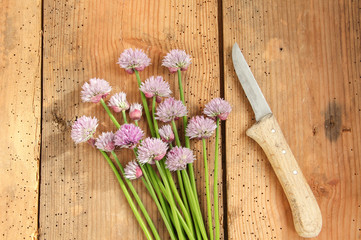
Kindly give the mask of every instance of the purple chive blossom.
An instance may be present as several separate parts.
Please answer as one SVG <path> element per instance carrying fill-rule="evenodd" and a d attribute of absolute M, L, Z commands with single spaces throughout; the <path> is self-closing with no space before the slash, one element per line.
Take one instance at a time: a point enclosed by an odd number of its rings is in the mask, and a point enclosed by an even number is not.
<path fill-rule="evenodd" d="M 106 97 L 110 92 L 112 89 L 108 82 L 102 79 L 97 78 L 93 78 L 89 80 L 89 84 L 87 81 L 82 87 L 81 96 L 82 101 L 85 102 L 89 102 L 98 103 L 101 99 Z"/>
<path fill-rule="evenodd" d="M 144 134 L 142 130 L 138 127 L 133 124 L 123 124 L 119 130 L 115 133 L 115 137 L 114 141 L 116 146 L 120 146 L 122 148 L 128 148 L 132 149 L 136 147 L 136 146 L 140 141 L 143 138 Z"/>
<path fill-rule="evenodd" d="M 140 89 L 145 95 L 148 98 L 152 98 L 153 96 L 160 97 L 169 97 L 172 92 L 171 92 L 170 88 L 169 83 L 163 80 L 163 77 L 159 76 L 156 77 L 152 76 L 151 75 L 146 81 L 141 84 Z"/>
<path fill-rule="evenodd" d="M 85 116 L 82 116 L 76 120 L 72 126 L 71 135 L 71 137 L 76 144 L 89 141 L 92 143 L 93 136 L 95 132 L 98 125 L 98 121 L 95 117 L 93 118 Z"/>
<path fill-rule="evenodd" d="M 143 174 L 143 173 L 140 167 L 137 163 L 136 161 L 132 161 L 128 163 L 124 169 L 124 172 L 125 178 L 132 180 L 134 180 L 140 178 Z"/>
<path fill-rule="evenodd" d="M 115 149 L 114 138 L 115 136 L 113 132 L 104 132 L 96 139 L 95 146 L 99 149 L 106 152 L 111 152 Z"/>
<path fill-rule="evenodd" d="M 170 125 L 165 125 L 159 129 L 159 134 L 163 142 L 169 143 L 173 141 L 175 136 L 174 135 L 173 131 Z"/>
<path fill-rule="evenodd" d="M 221 98 L 214 98 L 216 99 L 212 99 L 209 103 L 205 105 L 204 114 L 213 119 L 219 118 L 221 120 L 226 120 L 228 116 L 232 109 L 229 103 L 225 100 Z"/>
<path fill-rule="evenodd" d="M 126 99 L 126 95 L 124 92 L 120 92 L 113 95 L 110 99 L 108 103 L 108 107 L 109 105 L 113 110 L 113 111 L 118 113 L 119 112 L 124 111 L 129 109 L 129 104 L 127 100 Z"/>
<path fill-rule="evenodd" d="M 171 50 L 164 58 L 162 62 L 162 66 L 164 66 L 168 68 L 171 73 L 175 73 L 179 69 L 182 71 L 186 71 L 190 64 L 191 64 L 191 60 L 192 60 L 190 55 L 186 54 L 187 53 L 183 50 L 173 49 L 175 50 Z"/>
<path fill-rule="evenodd" d="M 163 122 L 169 122 L 173 120 L 187 115 L 187 111 L 186 107 L 182 102 L 171 97 L 166 99 L 162 102 L 162 104 L 161 102 L 157 108 L 156 116 L 157 115 L 156 119 L 158 119 Z"/>
<path fill-rule="evenodd" d="M 205 116 L 196 116 L 192 118 L 191 118 L 186 129 L 186 136 L 187 136 L 192 139 L 193 138 L 202 139 L 211 137 L 211 136 L 216 128 L 216 124 L 213 119 L 207 118 L 203 117 Z"/>
<path fill-rule="evenodd" d="M 142 113 L 142 105 L 138 103 L 133 103 L 130 107 L 129 115 L 132 120 L 137 121 L 141 119 Z"/>
<path fill-rule="evenodd" d="M 188 148 L 182 147 L 175 147 L 171 149 L 167 155 L 167 158 L 165 163 L 167 168 L 171 171 L 183 170 L 186 169 L 187 164 L 192 163 L 194 162 L 195 158 L 195 157 L 192 150 Z"/>
<path fill-rule="evenodd" d="M 130 48 L 125 50 L 124 51 L 120 56 L 117 63 L 120 67 L 125 69 L 126 72 L 130 74 L 134 73 L 134 70 L 141 71 L 145 69 L 145 67 L 149 66 L 151 62 L 150 58 L 146 55 L 143 50 L 139 49 L 134 50 Z"/>
<path fill-rule="evenodd" d="M 146 138 L 140 145 L 138 148 L 138 158 L 139 162 L 143 164 L 148 163 L 152 164 L 155 162 L 153 161 L 158 161 L 162 159 L 165 155 L 167 151 L 168 147 L 166 143 L 165 144 L 162 140 L 155 138 Z"/>

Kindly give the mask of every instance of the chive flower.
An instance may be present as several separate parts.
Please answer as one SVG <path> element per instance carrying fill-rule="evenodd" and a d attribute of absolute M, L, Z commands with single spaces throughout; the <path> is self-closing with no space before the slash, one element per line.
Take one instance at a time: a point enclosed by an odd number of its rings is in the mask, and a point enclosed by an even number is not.
<path fill-rule="evenodd" d="M 129 104 L 127 100 L 126 99 L 126 93 L 122 92 L 121 92 L 113 95 L 110 99 L 108 103 L 108 106 L 112 108 L 114 112 L 118 113 L 119 112 L 125 111 L 129 109 Z"/>
<path fill-rule="evenodd" d="M 129 49 L 124 50 L 124 52 L 120 54 L 120 56 L 117 63 L 121 68 L 125 69 L 126 72 L 130 74 L 134 73 L 134 70 L 141 71 L 145 69 L 145 67 L 149 66 L 151 62 L 150 58 L 149 58 L 143 50 L 139 49 L 134 49 L 129 48 Z"/>
<path fill-rule="evenodd" d="M 89 141 L 89 143 L 93 143 L 92 139 L 98 125 L 98 119 L 94 117 L 94 118 L 89 117 L 85 116 L 82 116 L 76 120 L 72 126 L 71 135 L 71 137 L 76 144 Z"/>
<path fill-rule="evenodd" d="M 182 170 L 186 169 L 187 164 L 192 163 L 195 161 L 195 157 L 192 150 L 188 148 L 182 147 L 174 147 L 168 152 L 166 162 L 165 160 L 166 168 L 167 168 L 171 171 L 175 171 Z"/>
<path fill-rule="evenodd" d="M 145 164 L 147 163 L 154 164 L 154 161 L 158 161 L 162 159 L 165 155 L 168 149 L 168 145 L 161 140 L 156 138 L 149 138 L 149 137 L 142 141 L 139 147 L 138 148 L 138 159 L 141 164 Z"/>
<path fill-rule="evenodd" d="M 135 160 L 128 162 L 125 168 L 124 169 L 124 174 L 125 178 L 126 178 L 130 180 L 134 180 L 139 178 L 142 177 L 143 173 L 140 167 Z"/>
<path fill-rule="evenodd" d="M 152 76 L 147 79 L 141 84 L 140 89 L 144 94 L 147 98 L 152 98 L 153 96 L 160 97 L 169 97 L 172 92 L 170 89 L 169 83 L 163 80 L 163 77 L 159 76 L 156 77 Z"/>
<path fill-rule="evenodd" d="M 133 121 L 137 121 L 141 119 L 142 113 L 142 105 L 138 103 L 133 103 L 130 107 L 129 114 L 130 117 Z"/>
<path fill-rule="evenodd" d="M 82 101 L 85 102 L 89 102 L 98 103 L 103 97 L 103 99 L 109 94 L 112 89 L 108 82 L 103 79 L 95 78 L 93 78 L 89 80 L 89 84 L 87 81 L 82 87 L 81 96 Z"/>
<path fill-rule="evenodd" d="M 171 97 L 166 99 L 161 103 L 159 105 L 157 108 L 156 115 L 156 119 L 166 123 L 179 118 L 187 115 L 187 109 L 185 105 L 179 100 L 175 100 L 175 99 Z"/>
<path fill-rule="evenodd" d="M 144 134 L 142 130 L 138 127 L 133 124 L 123 124 L 120 128 L 115 134 L 115 140 L 114 138 L 115 145 L 120 147 L 123 148 L 128 148 L 132 149 L 135 148 L 142 138 L 143 138 Z"/>
<path fill-rule="evenodd" d="M 232 109 L 229 103 L 225 100 L 221 98 L 214 98 L 216 99 L 212 99 L 209 103 L 205 105 L 204 114 L 213 119 L 219 118 L 221 120 L 225 120 L 229 117 L 228 116 Z"/>
<path fill-rule="evenodd" d="M 186 136 L 187 136 L 192 139 L 193 138 L 202 139 L 211 137 L 217 127 L 215 121 L 209 118 L 207 118 L 203 116 L 196 116 L 192 118 L 191 119 L 188 124 L 186 130 Z"/>
<path fill-rule="evenodd" d="M 174 73 L 178 71 L 179 68 L 182 71 L 186 71 L 191 63 L 191 56 L 189 55 L 183 50 L 173 49 L 175 50 L 171 50 L 164 58 L 162 62 L 162 66 L 164 66 L 168 68 L 171 73 Z"/>
<path fill-rule="evenodd" d="M 115 136 L 113 132 L 104 132 L 96 139 L 95 146 L 99 149 L 106 152 L 112 152 L 115 148 L 114 138 Z"/>
<path fill-rule="evenodd" d="M 159 130 L 159 134 L 163 142 L 169 143 L 173 141 L 175 137 L 171 126 L 169 125 L 166 125 L 162 126 Z"/>

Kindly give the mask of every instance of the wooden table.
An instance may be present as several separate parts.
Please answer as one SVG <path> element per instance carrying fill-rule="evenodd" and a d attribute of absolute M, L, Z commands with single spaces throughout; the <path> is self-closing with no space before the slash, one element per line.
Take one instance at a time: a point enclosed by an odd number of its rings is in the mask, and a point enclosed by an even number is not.
<path fill-rule="evenodd" d="M 37 1 L 1 0 L 0 7 L 0 99 L 3 104 L 0 110 L 0 177 L 0 239 L 9 239 L 43 239 L 144 239 L 142 234 L 111 171 L 101 156 L 88 145 L 74 145 L 70 137 L 70 125 L 77 115 L 95 115 L 102 120 L 100 130 L 115 129 L 99 105 L 81 103 L 79 96 L 80 86 L 94 76 L 108 80 L 116 91 L 127 91 L 131 102 L 139 101 L 134 76 L 129 76 L 115 64 L 124 48 L 143 48 L 152 59 L 152 65 L 141 73 L 142 80 L 151 75 L 161 75 L 170 81 L 172 89 L 178 97 L 174 76 L 159 64 L 169 50 L 176 48 L 184 49 L 194 57 L 193 63 L 184 76 L 186 96 L 191 115 L 200 114 L 203 106 L 212 98 L 222 96 L 232 104 L 233 110 L 229 120 L 222 126 L 222 155 L 219 198 L 221 202 L 222 237 L 226 239 L 300 239 L 294 230 L 290 209 L 280 185 L 261 148 L 245 135 L 245 131 L 255 122 L 253 112 L 235 75 L 231 59 L 231 45 L 238 42 L 296 157 L 319 203 L 323 216 L 323 230 L 317 239 L 361 239 L 361 52 L 360 1 L 310 0 L 299 1 L 283 0 L 266 1 L 258 0 L 151 1 L 139 0 L 80 1 L 72 0 L 60 1 L 42 0 Z M 150 198 L 140 183 L 136 184 L 163 237 L 167 239 L 167 234 Z M 202 163 L 198 160 L 195 164 L 201 201 L 205 203 Z M 124 163 L 131 158 L 130 152 L 122 151 L 120 155 Z M 192 146 L 200 157 L 200 144 L 192 141 Z M 212 138 L 208 152 L 215 150 Z"/>

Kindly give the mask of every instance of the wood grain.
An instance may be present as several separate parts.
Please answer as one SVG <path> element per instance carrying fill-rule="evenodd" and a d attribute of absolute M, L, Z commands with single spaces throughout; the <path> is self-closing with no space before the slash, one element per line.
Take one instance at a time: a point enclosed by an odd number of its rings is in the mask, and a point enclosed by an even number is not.
<path fill-rule="evenodd" d="M 2 0 L 0 6 L 0 100 L 2 104 L 0 111 L 0 127 L 1 131 L 0 138 L 0 183 L 0 239 L 28 239 L 37 237 L 38 213 L 38 168 L 40 153 L 41 92 L 41 1 L 14 1 Z"/>
<path fill-rule="evenodd" d="M 278 121 L 282 130 L 299 164 L 319 203 L 323 217 L 323 229 L 317 239 L 361 239 L 361 210 L 360 175 L 361 143 L 360 138 L 361 118 L 360 90 L 361 86 L 360 1 L 273 1 L 225 0 L 223 4 L 223 21 L 225 76 L 225 96 L 235 107 L 226 127 L 227 217 L 229 239 L 300 239 L 294 229 L 289 205 L 278 181 L 262 149 L 251 139 L 245 135 L 246 130 L 254 123 L 254 115 L 234 72 L 231 56 L 231 46 L 237 41 Z"/>
<path fill-rule="evenodd" d="M 128 1 L 56 1 L 44 0 L 44 76 L 43 80 L 44 90 L 42 159 L 41 164 L 40 229 L 40 239 L 144 239 L 142 234 L 111 171 L 101 156 L 88 145 L 74 145 L 70 138 L 70 126 L 72 121 L 83 114 L 97 116 L 100 120 L 100 131 L 115 130 L 100 105 L 81 103 L 79 95 L 82 84 L 93 77 L 103 78 L 109 81 L 114 88 L 113 92 L 126 91 L 130 102 L 140 101 L 134 75 L 128 75 L 116 65 L 117 59 L 123 50 L 130 47 L 144 49 L 152 60 L 152 65 L 140 74 L 143 80 L 152 75 L 162 75 L 169 81 L 177 99 L 179 94 L 176 88 L 176 75 L 170 75 L 167 69 L 160 67 L 161 60 L 170 49 L 177 48 L 184 49 L 194 57 L 192 66 L 183 76 L 187 102 L 192 115 L 201 113 L 201 107 L 212 98 L 220 95 L 220 76 L 219 71 L 217 1 Z M 162 237 L 168 237 L 160 217 L 156 212 L 155 206 L 140 183 L 136 183 L 136 187 L 156 222 Z M 205 204 L 205 194 L 202 161 L 198 160 L 195 165 L 201 202 Z M 117 153 L 125 163 L 132 158 L 131 151 L 124 150 Z M 191 142 L 200 160 L 201 143 Z M 212 144 L 208 145 L 210 156 L 214 150 L 214 143 L 212 138 Z"/>

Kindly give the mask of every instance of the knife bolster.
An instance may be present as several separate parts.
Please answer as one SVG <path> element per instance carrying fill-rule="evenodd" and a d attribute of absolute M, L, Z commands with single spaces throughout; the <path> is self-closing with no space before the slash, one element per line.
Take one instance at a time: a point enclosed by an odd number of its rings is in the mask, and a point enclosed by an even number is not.
<path fill-rule="evenodd" d="M 261 146 L 270 162 L 280 182 L 285 193 L 291 208 L 295 228 L 297 233 L 302 237 L 308 238 L 315 237 L 320 233 L 322 225 L 322 218 L 319 206 L 300 168 L 289 146 L 286 141 L 282 132 L 273 114 L 268 114 L 246 131 L 246 134 L 257 142 Z"/>

